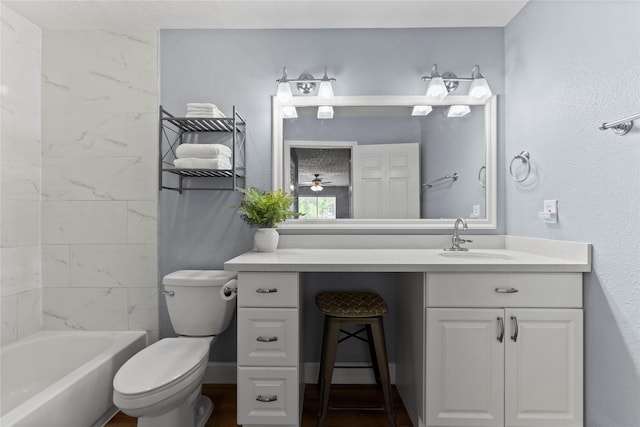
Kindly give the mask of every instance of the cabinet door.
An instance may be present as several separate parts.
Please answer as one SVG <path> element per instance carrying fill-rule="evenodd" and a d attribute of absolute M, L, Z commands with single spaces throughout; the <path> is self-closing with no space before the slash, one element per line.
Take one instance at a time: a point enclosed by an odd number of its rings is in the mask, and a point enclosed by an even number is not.
<path fill-rule="evenodd" d="M 566 427 L 583 426 L 583 311 L 579 309 L 507 309 L 506 314 L 507 325 L 505 379 L 505 415 L 507 427 L 535 426 L 540 427 Z"/>
<path fill-rule="evenodd" d="M 427 426 L 484 427 L 502 427 L 504 420 L 504 334 L 503 322 L 504 309 L 451 309 L 429 308 L 427 312 L 426 386 L 427 416 Z"/>

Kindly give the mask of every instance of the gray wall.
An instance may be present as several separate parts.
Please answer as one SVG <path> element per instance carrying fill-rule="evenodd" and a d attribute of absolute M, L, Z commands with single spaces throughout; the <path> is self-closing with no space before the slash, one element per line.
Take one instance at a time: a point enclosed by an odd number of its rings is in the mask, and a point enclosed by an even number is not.
<path fill-rule="evenodd" d="M 593 272 L 585 275 L 586 424 L 590 427 L 628 427 L 640 425 L 640 251 L 640 125 L 623 138 L 597 129 L 600 123 L 640 113 L 640 2 L 636 1 L 532 1 L 505 29 L 506 63 L 506 160 L 523 150 L 530 150 L 536 176 L 520 186 L 508 178 L 506 188 L 508 234 L 588 242 L 593 243 Z M 559 223 L 547 226 L 536 218 L 544 199 L 559 199 Z"/>
<path fill-rule="evenodd" d="M 427 87 L 420 77 L 428 73 L 434 63 L 438 63 L 440 72 L 450 71 L 468 77 L 474 64 L 479 63 L 495 94 L 504 95 L 504 35 L 501 29 L 372 29 L 368 30 L 161 30 L 160 35 L 160 103 L 174 114 L 183 114 L 188 102 L 213 102 L 228 115 L 234 103 L 248 122 L 247 161 L 247 185 L 268 189 L 271 184 L 271 96 L 275 94 L 276 86 L 275 80 L 281 76 L 282 66 L 286 65 L 292 79 L 305 71 L 319 78 L 326 64 L 330 75 L 338 80 L 334 84 L 335 95 L 423 95 Z M 224 261 L 252 248 L 253 230 L 249 229 L 229 206 L 239 202 L 239 194 L 227 192 L 194 192 L 181 195 L 164 190 L 160 193 L 159 210 L 159 265 L 160 277 L 174 270 L 188 268 L 222 268 Z M 231 329 L 217 341 L 211 359 L 218 361 L 235 361 L 235 337 Z M 160 302 L 161 336 L 172 335 L 163 300 Z M 321 325 L 313 321 L 306 324 L 308 339 L 317 339 Z M 502 208 L 498 220 L 503 221 Z M 499 103 L 499 118 L 503 110 Z M 497 233 L 504 231 L 501 224 Z"/>

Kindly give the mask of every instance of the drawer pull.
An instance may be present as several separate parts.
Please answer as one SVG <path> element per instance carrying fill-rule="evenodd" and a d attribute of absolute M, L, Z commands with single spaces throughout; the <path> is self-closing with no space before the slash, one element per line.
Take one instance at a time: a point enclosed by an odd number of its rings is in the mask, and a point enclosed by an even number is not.
<path fill-rule="evenodd" d="M 504 324 L 504 320 L 501 316 L 497 318 L 499 326 L 499 330 L 500 330 L 497 340 L 501 343 L 503 342 L 505 331 Z"/>
<path fill-rule="evenodd" d="M 279 289 L 275 288 L 258 288 L 257 290 L 256 288 L 256 293 L 267 294 L 273 293 L 277 293 Z"/>
<path fill-rule="evenodd" d="M 495 288 L 495 292 L 498 293 L 506 293 L 508 294 L 515 293 L 519 292 L 519 290 L 515 288 Z"/>
<path fill-rule="evenodd" d="M 271 337 L 265 336 L 259 336 L 255 339 L 259 342 L 264 342 L 266 343 L 278 341 L 278 337 L 276 336 L 269 336 Z"/>
<path fill-rule="evenodd" d="M 278 398 L 277 395 L 259 395 L 256 397 L 256 401 L 270 403 L 268 402 L 273 402 L 277 401 Z"/>
<path fill-rule="evenodd" d="M 511 338 L 515 343 L 517 340 L 519 331 L 518 326 L 518 321 L 516 316 L 511 316 L 511 319 L 513 323 L 514 327 L 514 333 L 511 337 Z"/>

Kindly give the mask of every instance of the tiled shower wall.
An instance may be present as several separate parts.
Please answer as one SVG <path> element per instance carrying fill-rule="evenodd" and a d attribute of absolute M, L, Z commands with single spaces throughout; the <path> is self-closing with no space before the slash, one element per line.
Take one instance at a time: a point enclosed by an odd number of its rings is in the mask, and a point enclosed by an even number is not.
<path fill-rule="evenodd" d="M 153 31 L 82 31 L 44 30 L 42 40 L 42 258 L 43 329 L 116 330 L 148 330 L 154 339 L 158 334 L 157 225 L 157 140 L 158 128 L 157 33 Z"/>
<path fill-rule="evenodd" d="M 41 148 L 40 107 L 41 34 L 39 28 L 4 6 L 0 5 L 1 53 L 1 89 L 0 200 L 0 238 L 1 242 L 0 257 L 0 282 L 1 344 L 7 344 L 41 329 L 42 324 L 41 307 L 40 230 Z"/>

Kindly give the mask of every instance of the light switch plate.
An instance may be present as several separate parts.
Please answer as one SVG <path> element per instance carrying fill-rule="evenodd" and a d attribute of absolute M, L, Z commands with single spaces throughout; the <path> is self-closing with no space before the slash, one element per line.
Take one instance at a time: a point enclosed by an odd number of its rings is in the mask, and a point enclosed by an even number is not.
<path fill-rule="evenodd" d="M 543 204 L 543 211 L 538 214 L 538 217 L 546 223 L 558 223 L 558 200 L 545 200 Z"/>

